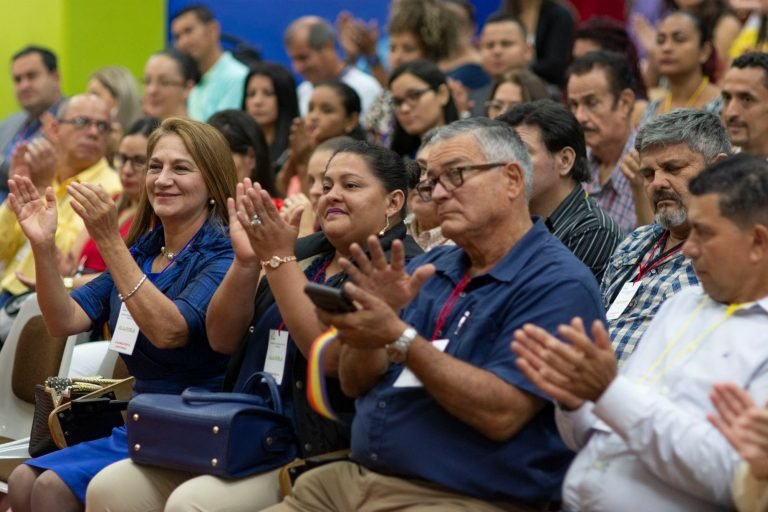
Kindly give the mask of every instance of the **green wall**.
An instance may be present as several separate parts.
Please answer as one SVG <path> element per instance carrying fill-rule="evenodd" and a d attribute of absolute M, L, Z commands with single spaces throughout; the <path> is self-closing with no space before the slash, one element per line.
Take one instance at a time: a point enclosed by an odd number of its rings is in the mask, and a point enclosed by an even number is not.
<path fill-rule="evenodd" d="M 63 93 L 68 96 L 84 91 L 90 74 L 101 67 L 118 64 L 128 67 L 140 81 L 147 56 L 163 47 L 166 10 L 166 1 L 160 0 L 0 0 L 0 61 L 0 68 L 4 70 L 0 75 L 0 119 L 18 110 L 10 77 L 10 57 L 14 52 L 28 44 L 36 44 L 49 47 L 58 55 Z"/>

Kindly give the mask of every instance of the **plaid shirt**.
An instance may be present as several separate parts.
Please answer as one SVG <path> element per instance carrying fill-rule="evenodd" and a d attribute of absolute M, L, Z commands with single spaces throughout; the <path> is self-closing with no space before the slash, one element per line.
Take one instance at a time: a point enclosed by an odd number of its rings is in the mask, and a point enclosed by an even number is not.
<path fill-rule="evenodd" d="M 619 317 L 609 321 L 609 330 L 619 366 L 631 355 L 642 335 L 664 301 L 685 287 L 697 285 L 698 280 L 690 260 L 680 250 L 642 277 L 640 286 L 635 295 Z M 619 246 L 611 258 L 601 284 L 601 289 L 606 310 L 610 307 L 624 284 L 636 278 L 639 274 L 638 267 L 640 262 L 644 263 L 649 254 L 666 230 L 655 224 L 651 224 L 639 228 L 630 234 Z"/>
<path fill-rule="evenodd" d="M 632 130 L 621 155 L 606 183 L 600 184 L 600 162 L 592 152 L 588 150 L 588 167 L 590 171 L 591 178 L 584 186 L 590 196 L 594 198 L 599 205 L 619 226 L 625 235 L 635 229 L 637 222 L 633 195 L 630 183 L 621 171 L 621 163 L 623 158 L 634 146 L 636 132 Z"/>

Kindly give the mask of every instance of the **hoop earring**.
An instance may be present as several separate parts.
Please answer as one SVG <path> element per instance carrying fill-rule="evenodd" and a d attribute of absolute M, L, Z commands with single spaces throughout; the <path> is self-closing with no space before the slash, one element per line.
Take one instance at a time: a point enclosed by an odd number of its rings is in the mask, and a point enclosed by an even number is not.
<path fill-rule="evenodd" d="M 389 220 L 389 216 L 387 215 L 385 215 L 385 226 L 378 232 L 378 236 L 381 237 L 384 235 L 390 226 Z"/>

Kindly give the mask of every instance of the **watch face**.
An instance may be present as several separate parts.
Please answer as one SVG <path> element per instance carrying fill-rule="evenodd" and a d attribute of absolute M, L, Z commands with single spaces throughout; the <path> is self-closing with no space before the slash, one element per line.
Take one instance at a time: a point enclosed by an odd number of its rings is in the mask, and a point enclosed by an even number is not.
<path fill-rule="evenodd" d="M 277 256 L 273 256 L 270 260 L 270 266 L 273 268 L 277 268 L 280 264 L 280 260 Z"/>

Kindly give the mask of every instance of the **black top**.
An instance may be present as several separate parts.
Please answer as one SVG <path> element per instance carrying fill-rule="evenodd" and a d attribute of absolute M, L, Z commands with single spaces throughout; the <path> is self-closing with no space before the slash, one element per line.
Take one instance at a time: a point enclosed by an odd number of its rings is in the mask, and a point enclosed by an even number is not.
<path fill-rule="evenodd" d="M 532 71 L 548 82 L 560 87 L 564 86 L 565 72 L 570 62 L 572 46 L 575 29 L 575 22 L 568 9 L 556 2 L 545 0 L 541 7 L 536 29 L 535 52 L 535 60 L 531 65 Z"/>

